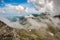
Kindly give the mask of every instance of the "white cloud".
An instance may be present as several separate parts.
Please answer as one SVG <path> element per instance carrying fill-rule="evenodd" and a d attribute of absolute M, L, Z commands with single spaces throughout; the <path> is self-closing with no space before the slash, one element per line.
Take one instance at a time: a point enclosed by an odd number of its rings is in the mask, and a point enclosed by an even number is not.
<path fill-rule="evenodd" d="M 0 10 L 0 13 L 5 13 L 5 11 L 4 10 Z"/>
<path fill-rule="evenodd" d="M 29 3 L 30 2 L 36 2 L 36 0 L 28 0 L 27 2 Z"/>
<path fill-rule="evenodd" d="M 0 9 L 0 13 L 15 13 L 13 12 L 18 13 L 19 13 L 19 14 L 24 11 L 24 7 L 20 5 L 16 6 L 10 4 L 6 4 L 5 7 L 1 8 Z"/>
<path fill-rule="evenodd" d="M 28 2 L 32 2 L 35 6 L 36 9 L 43 12 L 47 11 L 51 11 L 49 12 L 53 11 L 53 1 L 45 0 L 28 0 Z"/>
<path fill-rule="evenodd" d="M 26 7 L 25 12 L 30 13 L 34 13 L 39 12 L 34 8 L 27 8 Z"/>
<path fill-rule="evenodd" d="M 6 4 L 5 7 L 1 8 L 0 9 L 1 10 L 0 13 L 14 13 L 14 12 L 18 14 L 25 13 L 36 13 L 37 11 L 35 8 L 25 7 L 21 5 L 17 5 L 16 7 L 16 5 Z"/>
<path fill-rule="evenodd" d="M 8 12 L 8 9 L 11 13 L 12 12 L 16 11 L 18 13 L 22 12 L 24 9 L 24 7 L 20 5 L 16 6 L 9 4 L 7 5 L 6 6 Z"/>

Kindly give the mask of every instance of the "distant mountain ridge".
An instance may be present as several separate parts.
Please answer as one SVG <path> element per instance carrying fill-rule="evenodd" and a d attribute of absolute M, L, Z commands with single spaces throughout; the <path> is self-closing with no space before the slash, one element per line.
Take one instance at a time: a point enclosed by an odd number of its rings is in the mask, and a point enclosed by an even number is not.
<path fill-rule="evenodd" d="M 47 29 L 47 23 L 51 24 L 52 26 L 52 24 L 56 26 L 57 26 L 59 22 L 55 20 L 55 18 L 50 16 L 50 14 L 40 13 L 42 14 L 34 14 L 27 16 L 20 16 L 22 17 L 17 16 L 11 19 L 10 18 L 10 22 L 9 19 L 6 19 L 2 17 L 0 17 L 0 21 L 4 22 L 5 23 L 9 26 L 15 28 L 22 29 L 20 28 L 25 29 L 37 29 L 43 26 L 45 28 L 46 27 Z M 59 20 L 59 19 L 58 18 L 58 20 Z"/>

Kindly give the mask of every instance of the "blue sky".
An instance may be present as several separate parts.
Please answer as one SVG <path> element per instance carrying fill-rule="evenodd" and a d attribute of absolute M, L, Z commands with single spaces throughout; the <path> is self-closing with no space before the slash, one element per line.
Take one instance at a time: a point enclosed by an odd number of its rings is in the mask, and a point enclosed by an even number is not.
<path fill-rule="evenodd" d="M 32 13 L 33 10 L 33 13 L 36 13 L 36 11 L 33 4 L 32 3 L 27 3 L 27 0 L 0 0 L 0 16 L 3 16 L 3 17 L 9 17 L 10 18 L 10 17 L 19 16 L 21 15 L 21 16 L 30 15 Z M 20 9 L 19 8 L 21 6 L 25 8 L 25 10 L 22 10 L 23 12 L 22 13 L 18 14 L 18 12 L 17 9 L 19 10 L 20 13 Z M 26 8 L 29 8 L 29 9 L 27 9 L 27 10 L 29 10 L 27 13 L 26 12 L 24 12 L 26 10 Z M 17 9 L 16 9 L 17 6 Z M 11 8 L 9 9 L 9 8 Z M 7 5 L 7 6 L 6 5 Z M 9 6 L 10 6 L 10 7 Z M 12 10 L 12 11 L 11 11 Z"/>
<path fill-rule="evenodd" d="M 7 4 L 17 5 L 25 3 L 27 3 L 27 0 L 0 0 L 0 7 L 6 6 L 4 5 Z"/>

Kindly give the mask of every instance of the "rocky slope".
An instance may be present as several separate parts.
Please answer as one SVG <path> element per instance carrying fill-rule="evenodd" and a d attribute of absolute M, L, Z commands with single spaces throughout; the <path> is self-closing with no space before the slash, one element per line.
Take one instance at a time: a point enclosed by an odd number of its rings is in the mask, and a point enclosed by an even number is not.
<path fill-rule="evenodd" d="M 48 14 L 41 13 L 43 14 L 33 14 L 29 16 L 24 16 L 26 17 L 19 18 L 19 24 L 22 25 L 23 28 L 22 29 L 14 28 L 13 28 L 1 21 L 0 22 L 0 40 L 60 40 L 60 20 L 59 22 L 60 19 L 56 18 L 53 17 Z M 17 25 L 17 27 L 18 27 L 18 26 Z"/>

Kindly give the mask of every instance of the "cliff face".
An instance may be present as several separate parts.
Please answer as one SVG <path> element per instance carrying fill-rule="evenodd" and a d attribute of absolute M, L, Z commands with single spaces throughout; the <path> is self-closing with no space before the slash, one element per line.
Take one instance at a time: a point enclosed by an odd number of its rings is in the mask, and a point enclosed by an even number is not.
<path fill-rule="evenodd" d="M 40 14 L 39 15 L 37 14 L 33 14 L 33 16 L 28 16 L 20 18 L 19 17 L 20 21 L 18 22 L 21 26 L 22 25 L 23 28 L 22 29 L 14 28 L 13 28 L 1 21 L 0 22 L 0 40 L 60 40 L 60 22 L 58 18 L 51 17 L 49 14 L 45 14 L 44 13 Z M 18 27 L 18 26 L 17 25 L 17 27 Z"/>

